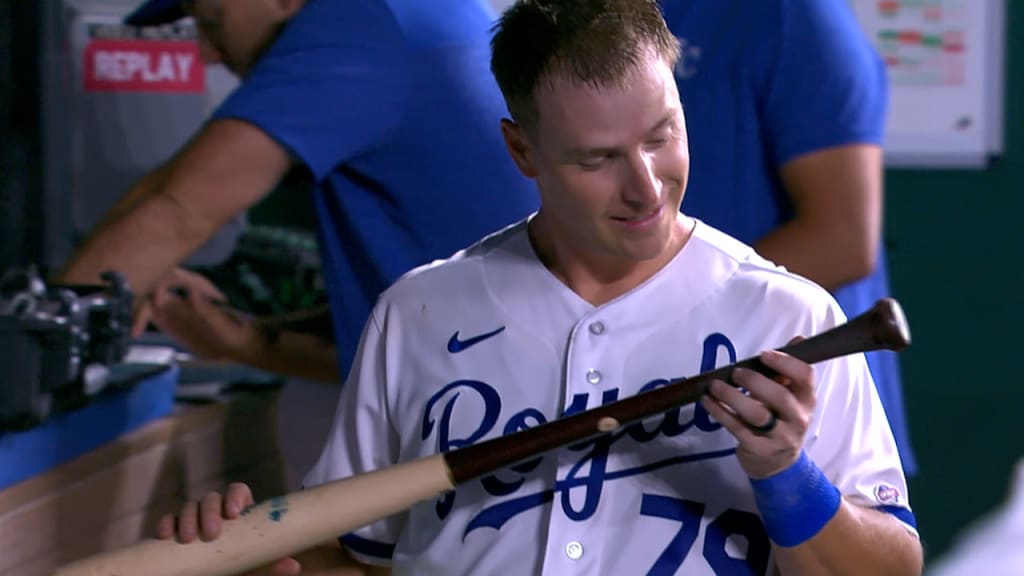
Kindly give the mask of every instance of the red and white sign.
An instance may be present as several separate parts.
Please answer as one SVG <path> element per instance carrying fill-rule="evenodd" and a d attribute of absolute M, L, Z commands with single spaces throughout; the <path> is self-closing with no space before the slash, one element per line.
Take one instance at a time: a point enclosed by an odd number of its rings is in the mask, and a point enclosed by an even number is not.
<path fill-rule="evenodd" d="M 99 39 L 90 41 L 85 50 L 84 83 L 86 91 L 202 93 L 205 89 L 205 74 L 203 65 L 200 60 L 198 44 L 194 41 L 127 39 Z"/>

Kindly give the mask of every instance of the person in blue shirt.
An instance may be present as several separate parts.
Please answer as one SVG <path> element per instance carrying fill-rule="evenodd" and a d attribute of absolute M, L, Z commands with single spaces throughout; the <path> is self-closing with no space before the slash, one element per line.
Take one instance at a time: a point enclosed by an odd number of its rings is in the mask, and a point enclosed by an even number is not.
<path fill-rule="evenodd" d="M 243 81 L 182 150 L 135 184 L 57 275 L 62 282 L 90 282 L 106 269 L 122 271 L 137 295 L 154 295 L 154 319 L 203 353 L 288 375 L 339 382 L 348 369 L 361 329 L 379 292 L 416 265 L 447 256 L 489 232 L 523 218 L 539 206 L 534 185 L 519 174 L 505 150 L 498 127 L 507 110 L 489 69 L 489 31 L 495 15 L 484 0 L 149 0 L 126 18 L 130 25 L 155 25 L 193 16 L 198 32 L 200 54 L 206 63 L 222 63 Z M 307 169 L 315 182 L 313 200 L 336 347 L 310 341 L 309 336 L 285 333 L 271 339 L 262 338 L 258 323 L 236 323 L 207 301 L 217 291 L 202 278 L 173 268 L 224 224 L 265 197 L 295 165 Z M 164 287 L 188 287 L 188 300 L 169 296 Z"/>
<path fill-rule="evenodd" d="M 763 256 L 830 289 L 849 317 L 864 311 L 889 292 L 885 253 L 881 238 L 883 198 L 883 140 L 889 90 L 884 64 L 863 33 L 846 0 L 660 0 L 666 21 L 683 46 L 675 72 L 693 146 L 691 176 L 682 210 L 754 246 Z M 899 447 L 902 462 L 908 476 L 917 470 L 904 415 L 899 369 L 895 353 L 884 351 L 867 354 L 869 365 Z"/>

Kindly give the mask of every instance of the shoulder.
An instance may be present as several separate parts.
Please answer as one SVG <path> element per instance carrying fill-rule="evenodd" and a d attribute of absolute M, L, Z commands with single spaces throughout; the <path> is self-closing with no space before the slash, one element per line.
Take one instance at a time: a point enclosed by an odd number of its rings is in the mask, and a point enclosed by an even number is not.
<path fill-rule="evenodd" d="M 830 293 L 818 284 L 762 257 L 750 246 L 715 228 L 702 222 L 698 222 L 691 240 L 698 243 L 708 255 L 708 259 L 716 269 L 729 271 L 721 290 L 728 292 L 730 298 L 739 301 L 750 299 L 756 300 L 763 309 L 777 311 L 791 317 L 802 317 L 814 327 L 820 329 L 844 322 L 846 318 L 839 305 Z"/>
<path fill-rule="evenodd" d="M 373 45 L 396 45 L 415 50 L 428 47 L 489 43 L 491 25 L 495 15 L 486 3 L 460 0 L 320 0 L 306 5 L 285 28 L 281 38 L 292 37 L 307 44 L 313 39 L 357 47 L 369 43 Z M 359 39 L 358 43 L 347 42 L 351 38 Z"/>
<path fill-rule="evenodd" d="M 387 36 L 396 35 L 400 30 L 395 12 L 389 2 L 370 0 L 321 0 L 308 2 L 287 25 L 281 34 L 285 39 L 290 35 L 307 40 L 338 38 L 347 35 L 370 38 L 383 34 Z M 316 33 L 313 37 L 304 36 L 300 33 Z"/>
<path fill-rule="evenodd" d="M 280 33 L 260 59 L 253 72 L 295 75 L 294 67 L 307 63 L 326 74 L 337 64 L 336 58 L 350 56 L 356 58 L 378 60 L 388 55 L 398 55 L 405 51 L 401 28 L 393 11 L 386 2 L 362 0 L 321 0 L 309 2 L 285 24 Z M 308 73 L 304 68 L 301 73 Z"/>
<path fill-rule="evenodd" d="M 820 46 L 825 56 L 833 54 L 847 57 L 860 52 L 870 52 L 870 41 L 859 21 L 852 5 L 847 0 L 784 0 L 780 2 L 770 2 L 766 4 L 775 4 L 780 12 L 778 16 L 786 42 L 794 48 L 809 45 Z"/>
<path fill-rule="evenodd" d="M 489 3 L 460 0 L 376 0 L 376 3 L 387 5 L 401 29 L 406 39 L 412 46 L 427 47 L 451 46 L 483 43 L 489 46 L 490 30 L 496 15 Z"/>
<path fill-rule="evenodd" d="M 526 219 L 486 236 L 472 245 L 457 252 L 448 258 L 435 261 L 415 268 L 404 274 L 382 293 L 378 301 L 378 306 L 392 307 L 396 306 L 403 307 L 412 302 L 457 298 L 459 292 L 480 286 L 483 281 L 484 262 L 526 235 Z"/>

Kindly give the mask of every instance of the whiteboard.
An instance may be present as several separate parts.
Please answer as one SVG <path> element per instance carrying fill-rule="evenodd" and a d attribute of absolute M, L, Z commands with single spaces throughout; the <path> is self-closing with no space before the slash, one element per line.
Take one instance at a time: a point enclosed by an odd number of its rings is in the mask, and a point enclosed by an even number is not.
<path fill-rule="evenodd" d="M 850 0 L 851 5 L 866 34 L 885 61 L 890 83 L 890 103 L 886 134 L 886 163 L 891 166 L 918 167 L 983 167 L 991 156 L 1003 152 L 1003 111 L 1005 44 L 1005 0 Z"/>
<path fill-rule="evenodd" d="M 496 12 L 500 13 L 513 4 L 515 0 L 489 0 L 489 2 Z"/>

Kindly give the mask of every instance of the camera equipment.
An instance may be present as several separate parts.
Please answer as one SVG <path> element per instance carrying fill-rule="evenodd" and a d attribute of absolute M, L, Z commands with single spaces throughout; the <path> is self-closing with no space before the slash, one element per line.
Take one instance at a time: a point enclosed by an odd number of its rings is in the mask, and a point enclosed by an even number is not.
<path fill-rule="evenodd" d="M 55 413 L 83 405 L 108 385 L 110 367 L 126 356 L 129 343 L 132 308 L 132 296 L 123 277 L 115 272 L 103 273 L 104 285 L 47 285 L 32 269 L 7 271 L 0 278 L 0 362 L 4 367 L 4 380 L 0 386 L 0 429 L 27 429 L 39 424 Z"/>

